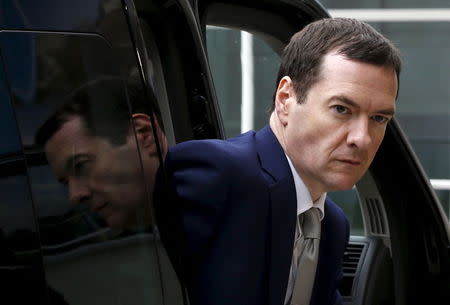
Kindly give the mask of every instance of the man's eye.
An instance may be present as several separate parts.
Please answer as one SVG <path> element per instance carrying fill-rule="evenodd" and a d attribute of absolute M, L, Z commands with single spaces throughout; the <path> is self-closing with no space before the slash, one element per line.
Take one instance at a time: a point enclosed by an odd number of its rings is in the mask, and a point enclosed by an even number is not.
<path fill-rule="evenodd" d="M 383 124 L 388 122 L 389 120 L 390 119 L 384 116 L 378 115 L 376 115 L 372 117 L 372 121 L 373 120 L 378 123 Z"/>
<path fill-rule="evenodd" d="M 345 114 L 349 113 L 349 109 L 347 107 L 340 105 L 334 105 L 333 107 L 336 112 L 340 114 Z"/>
<path fill-rule="evenodd" d="M 72 173 L 76 176 L 80 176 L 87 175 L 90 167 L 91 161 L 89 160 L 85 160 L 83 161 L 79 161 L 75 163 L 73 169 L 74 173 Z"/>

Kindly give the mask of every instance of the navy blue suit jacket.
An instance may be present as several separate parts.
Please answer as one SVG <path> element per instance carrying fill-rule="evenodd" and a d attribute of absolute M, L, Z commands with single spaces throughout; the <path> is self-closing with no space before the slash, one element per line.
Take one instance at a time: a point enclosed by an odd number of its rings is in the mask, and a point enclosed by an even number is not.
<path fill-rule="evenodd" d="M 177 272 L 183 276 L 193 305 L 219 305 L 223 304 L 244 305 L 280 305 L 284 303 L 291 263 L 296 221 L 296 195 L 292 174 L 283 150 L 270 128 L 267 126 L 258 132 L 250 132 L 229 140 L 208 140 L 184 142 L 173 147 L 166 158 L 165 166 L 168 185 L 156 184 L 156 211 L 161 234 Z M 338 304 L 342 301 L 336 288 L 342 276 L 341 261 L 349 233 L 348 222 L 341 209 L 328 198 L 325 204 L 325 216 L 322 223 L 319 259 L 311 302 L 312 305 Z"/>

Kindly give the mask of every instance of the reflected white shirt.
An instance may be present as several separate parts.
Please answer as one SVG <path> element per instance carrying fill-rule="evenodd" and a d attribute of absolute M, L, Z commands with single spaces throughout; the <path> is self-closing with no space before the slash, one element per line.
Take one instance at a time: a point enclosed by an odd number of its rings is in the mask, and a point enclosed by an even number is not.
<path fill-rule="evenodd" d="M 287 155 L 286 155 L 293 177 L 295 186 L 297 203 L 297 220 L 295 236 L 294 241 L 298 238 L 301 233 L 300 228 L 298 224 L 298 216 L 311 208 L 318 208 L 320 213 L 320 220 L 322 221 L 324 214 L 324 206 L 326 197 L 326 193 L 322 194 L 314 203 L 312 200 L 309 191 L 294 167 L 291 161 Z M 293 270 L 293 265 L 291 261 L 291 266 L 289 276 L 288 285 L 286 293 L 284 305 L 285 303 L 286 305 L 291 296 L 293 291 L 294 281 L 295 280 L 294 276 L 298 270 Z"/>

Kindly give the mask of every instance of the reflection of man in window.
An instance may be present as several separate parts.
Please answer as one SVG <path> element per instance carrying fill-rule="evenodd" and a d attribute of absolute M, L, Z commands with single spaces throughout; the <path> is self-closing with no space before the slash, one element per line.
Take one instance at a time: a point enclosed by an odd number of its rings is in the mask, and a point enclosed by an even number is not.
<path fill-rule="evenodd" d="M 128 85 L 128 96 L 133 113 L 130 118 L 128 104 L 123 81 L 111 78 L 105 78 L 90 82 L 77 89 L 67 97 L 65 102 L 41 127 L 36 136 L 37 144 L 45 148 L 48 161 L 58 180 L 68 186 L 70 202 L 74 204 L 82 203 L 98 214 L 112 227 L 131 227 L 150 223 L 150 211 L 148 203 L 148 195 L 152 190 L 156 171 L 159 165 L 158 150 L 165 155 L 167 147 L 166 139 L 160 126 L 159 115 L 153 115 L 151 101 L 146 99 L 142 88 L 134 84 Z"/>

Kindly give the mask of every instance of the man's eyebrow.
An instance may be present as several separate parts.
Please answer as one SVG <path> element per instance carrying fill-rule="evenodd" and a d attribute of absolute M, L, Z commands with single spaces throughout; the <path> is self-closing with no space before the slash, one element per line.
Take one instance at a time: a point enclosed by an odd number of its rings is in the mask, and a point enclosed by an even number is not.
<path fill-rule="evenodd" d="M 79 159 L 87 158 L 91 158 L 92 156 L 89 154 L 83 153 L 81 154 L 77 154 L 73 155 L 66 160 L 64 166 L 65 171 L 69 173 L 70 172 L 72 171 L 76 163 Z"/>
<path fill-rule="evenodd" d="M 376 112 L 378 113 L 390 116 L 394 116 L 395 112 L 395 110 L 391 108 L 387 109 L 384 109 Z"/>
<path fill-rule="evenodd" d="M 349 98 L 343 95 L 335 95 L 337 96 L 332 96 L 330 99 L 330 101 L 334 100 L 338 100 L 350 106 L 357 108 L 359 108 L 359 105 L 353 101 Z"/>
<path fill-rule="evenodd" d="M 329 100 L 338 100 L 346 104 L 355 108 L 360 108 L 360 106 L 352 100 L 347 97 L 343 95 L 336 95 L 338 96 L 334 96 Z M 385 115 L 392 116 L 396 113 L 395 112 L 394 108 L 389 108 L 385 109 L 382 109 L 375 112 L 381 114 Z"/>

